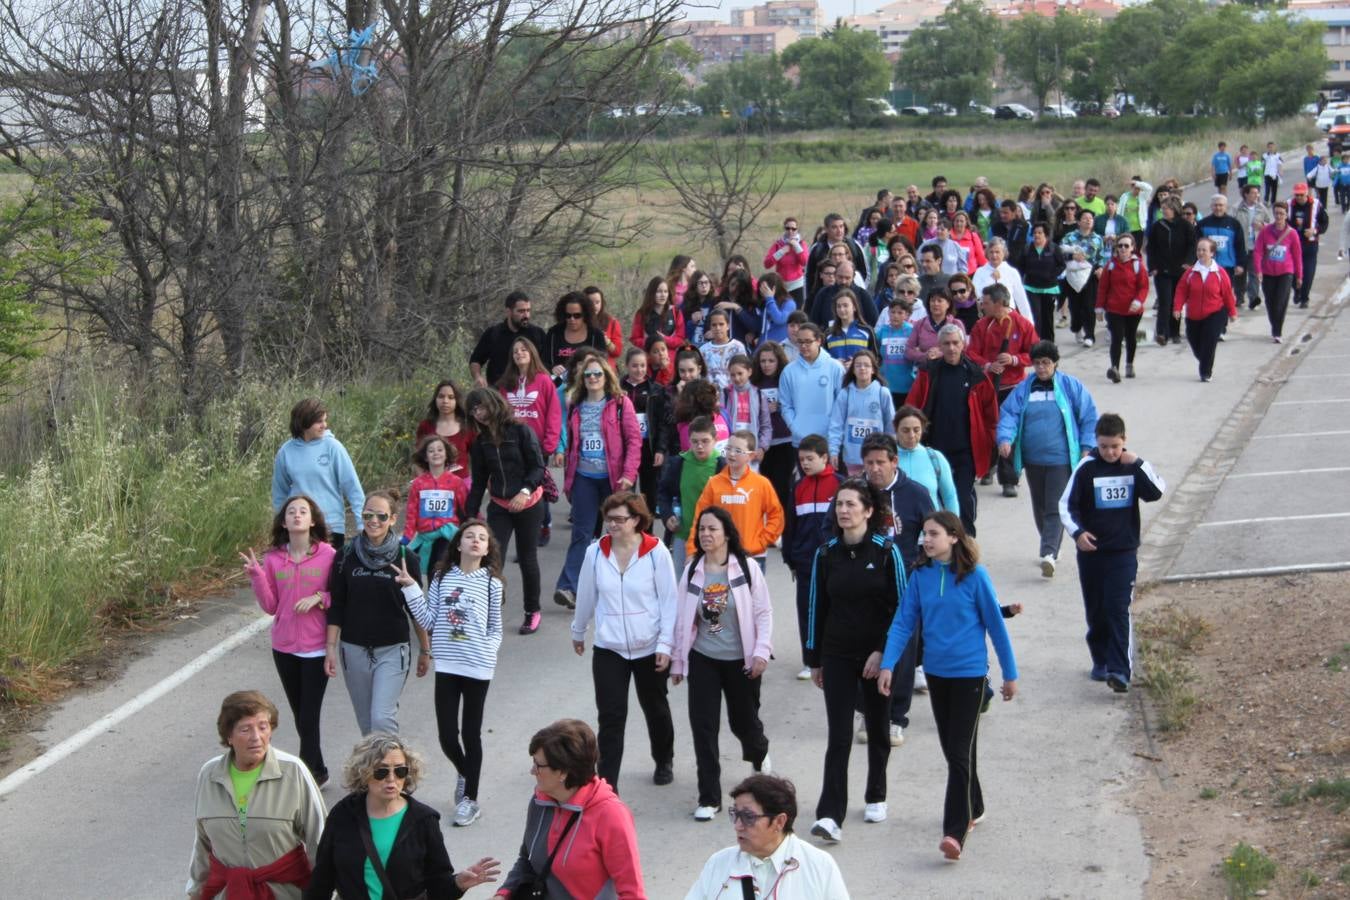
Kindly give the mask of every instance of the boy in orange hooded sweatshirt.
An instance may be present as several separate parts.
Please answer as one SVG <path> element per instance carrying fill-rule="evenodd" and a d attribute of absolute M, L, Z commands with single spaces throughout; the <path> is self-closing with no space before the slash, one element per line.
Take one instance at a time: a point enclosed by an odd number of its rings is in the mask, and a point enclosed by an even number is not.
<path fill-rule="evenodd" d="M 704 508 L 711 506 L 721 507 L 729 513 L 736 527 L 746 554 L 755 558 L 763 567 L 767 550 L 779 539 L 784 529 L 784 513 L 771 482 L 750 468 L 750 462 L 757 445 L 756 434 L 747 430 L 738 430 L 731 435 L 726 448 L 727 466 L 709 479 L 698 500 L 688 541 L 688 556 L 694 557 L 698 518 Z"/>

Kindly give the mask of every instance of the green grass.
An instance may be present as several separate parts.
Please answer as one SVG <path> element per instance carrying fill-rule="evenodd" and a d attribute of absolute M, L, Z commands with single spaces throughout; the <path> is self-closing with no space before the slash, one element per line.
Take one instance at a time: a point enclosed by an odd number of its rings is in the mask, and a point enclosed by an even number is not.
<path fill-rule="evenodd" d="M 1199 704 L 1194 687 L 1195 674 L 1190 659 L 1201 647 L 1211 627 L 1206 621 L 1173 603 L 1146 613 L 1137 620 L 1138 650 L 1141 675 L 1138 681 L 1148 692 L 1157 715 L 1159 731 L 1173 732 L 1184 730 Z"/>
<path fill-rule="evenodd" d="M 1205 787 L 1200 790 L 1199 794 L 1199 798 L 1203 800 L 1212 800 L 1218 798 L 1219 794 L 1218 790 L 1212 787 Z"/>
<path fill-rule="evenodd" d="M 1342 777 L 1334 779 L 1319 778 L 1305 790 L 1304 795 L 1310 799 L 1327 799 L 1337 814 L 1345 812 L 1350 806 L 1350 778 Z"/>
<path fill-rule="evenodd" d="M 1323 662 L 1323 666 L 1335 673 L 1345 672 L 1350 666 L 1350 643 L 1340 645 L 1339 650 L 1332 654 Z"/>
<path fill-rule="evenodd" d="M 1258 892 L 1264 890 L 1273 879 L 1276 873 L 1276 865 L 1266 854 L 1241 841 L 1223 861 L 1222 871 L 1228 890 L 1228 896 L 1237 900 L 1256 896 Z"/>

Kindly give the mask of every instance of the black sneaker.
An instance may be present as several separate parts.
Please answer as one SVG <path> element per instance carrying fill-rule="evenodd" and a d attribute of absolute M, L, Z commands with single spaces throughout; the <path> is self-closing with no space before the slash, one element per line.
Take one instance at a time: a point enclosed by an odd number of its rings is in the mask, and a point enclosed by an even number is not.
<path fill-rule="evenodd" d="M 1107 677 L 1107 684 L 1115 693 L 1127 693 L 1129 689 L 1128 682 L 1118 675 L 1110 673 Z"/>
<path fill-rule="evenodd" d="M 1109 380 L 1114 383 L 1120 383 L 1121 377 L 1119 372 L 1116 367 L 1113 366 L 1108 368 L 1106 375 Z"/>
<path fill-rule="evenodd" d="M 673 770 L 671 763 L 661 763 L 656 766 L 652 779 L 654 784 L 662 786 L 668 785 L 672 783 L 674 779 Z"/>
<path fill-rule="evenodd" d="M 1018 489 L 1016 485 L 1009 484 L 1002 486 L 1002 496 L 1006 498 L 1016 498 L 1018 495 Z"/>

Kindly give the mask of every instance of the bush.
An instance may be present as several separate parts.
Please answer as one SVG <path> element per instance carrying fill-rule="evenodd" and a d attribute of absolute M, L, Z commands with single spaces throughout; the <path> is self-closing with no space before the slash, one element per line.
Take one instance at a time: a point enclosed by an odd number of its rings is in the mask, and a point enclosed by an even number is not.
<path fill-rule="evenodd" d="M 1228 889 L 1228 895 L 1235 900 L 1256 896 L 1257 892 L 1264 890 L 1276 874 L 1276 865 L 1268 856 L 1244 842 L 1240 842 L 1223 862 L 1223 873 Z"/>

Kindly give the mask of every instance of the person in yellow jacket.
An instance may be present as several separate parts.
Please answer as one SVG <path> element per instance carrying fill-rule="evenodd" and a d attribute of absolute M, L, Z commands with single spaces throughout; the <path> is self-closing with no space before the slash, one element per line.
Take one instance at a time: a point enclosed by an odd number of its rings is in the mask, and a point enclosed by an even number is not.
<path fill-rule="evenodd" d="M 726 447 L 727 466 L 708 480 L 699 498 L 692 521 L 696 522 L 703 509 L 714 506 L 727 510 L 734 522 L 747 555 L 756 558 L 763 567 L 766 552 L 783 534 L 785 519 L 783 509 L 769 480 L 751 469 L 750 462 L 757 447 L 757 436 L 749 430 L 738 430 L 730 436 Z M 692 528 L 688 542 L 688 554 L 691 559 L 695 555 L 694 532 Z"/>

